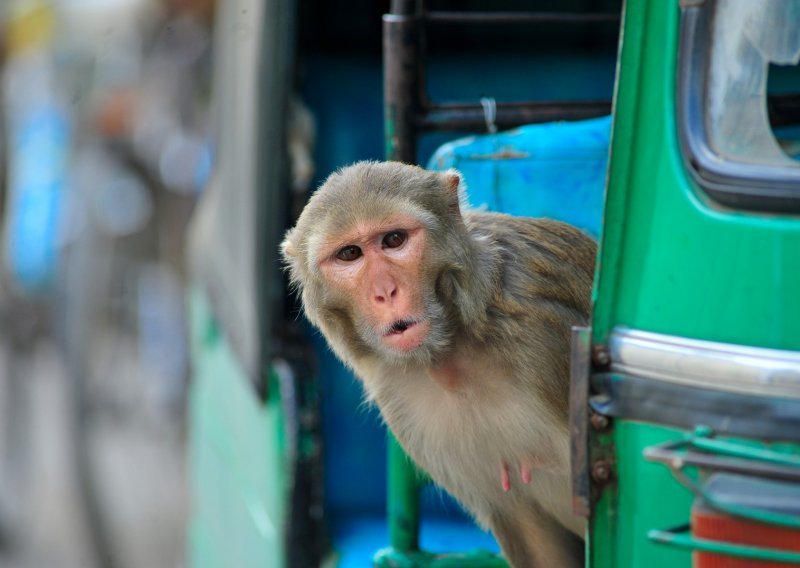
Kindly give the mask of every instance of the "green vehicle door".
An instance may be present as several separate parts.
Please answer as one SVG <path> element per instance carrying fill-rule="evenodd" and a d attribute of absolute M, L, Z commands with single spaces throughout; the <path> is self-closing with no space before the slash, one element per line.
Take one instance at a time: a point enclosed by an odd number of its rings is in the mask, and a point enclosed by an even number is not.
<path fill-rule="evenodd" d="M 577 508 L 591 513 L 588 565 L 595 567 L 672 567 L 692 565 L 692 551 L 703 547 L 689 535 L 667 530 L 689 522 L 695 496 L 711 474 L 724 469 L 760 479 L 791 479 L 797 475 L 800 403 L 800 163 L 793 158 L 796 117 L 788 109 L 800 84 L 800 2 L 642 1 L 626 2 L 617 77 L 607 195 L 595 289 L 592 329 L 578 336 L 573 360 L 591 367 L 589 374 L 575 373 L 577 395 L 588 393 L 589 417 L 579 412 L 576 426 L 586 435 L 575 440 Z M 773 522 L 770 510 L 756 507 L 733 517 Z M 796 509 L 775 526 L 799 525 Z M 769 551 L 748 558 L 798 559 Z M 733 558 L 723 542 L 724 557 Z M 716 502 L 706 493 L 705 504 Z"/>

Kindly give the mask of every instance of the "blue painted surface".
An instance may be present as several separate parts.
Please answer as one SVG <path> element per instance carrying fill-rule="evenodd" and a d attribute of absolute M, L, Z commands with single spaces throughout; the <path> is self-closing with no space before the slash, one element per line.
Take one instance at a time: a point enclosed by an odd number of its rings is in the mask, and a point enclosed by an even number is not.
<path fill-rule="evenodd" d="M 316 185 L 321 184 L 332 171 L 364 159 L 384 160 L 382 70 L 380 57 L 365 56 L 344 58 L 333 55 L 315 57 L 308 62 L 308 71 L 303 96 L 313 113 L 316 121 L 316 143 L 314 155 Z"/>
<path fill-rule="evenodd" d="M 429 93 L 433 100 L 478 102 L 483 96 L 493 97 L 498 101 L 587 99 L 610 100 L 612 95 L 616 52 L 590 55 L 564 54 L 526 55 L 504 58 L 483 54 L 472 54 L 468 57 L 433 57 L 428 65 Z M 314 156 L 316 168 L 315 184 L 320 184 L 333 171 L 361 159 L 384 160 L 382 64 L 380 57 L 363 56 L 347 58 L 332 54 L 325 56 L 316 56 L 308 61 L 303 97 L 313 112 L 317 123 L 317 141 Z M 459 136 L 451 133 L 432 133 L 423 136 L 419 144 L 418 163 L 425 164 L 438 147 Z"/>
<path fill-rule="evenodd" d="M 463 174 L 470 203 L 473 207 L 523 216 L 546 217 L 561 220 L 582 228 L 597 239 L 601 222 L 611 120 L 610 116 L 589 120 L 531 125 L 498 134 L 468 137 L 443 145 L 429 161 L 428 168 L 440 170 L 455 168 Z"/>
<path fill-rule="evenodd" d="M 388 531 L 384 515 L 378 516 L 356 516 L 343 518 L 334 526 L 332 536 L 340 554 L 336 568 L 364 568 L 372 565 L 372 558 L 377 550 L 376 543 L 388 543 Z M 481 531 L 463 520 L 428 516 L 423 516 L 421 523 L 421 548 L 427 552 L 441 553 L 457 551 L 461 552 L 478 549 L 499 553 L 499 548 L 491 534 Z"/>
<path fill-rule="evenodd" d="M 335 522 L 340 517 L 348 517 L 355 514 L 378 515 L 384 513 L 386 500 L 386 434 L 377 408 L 363 403 L 363 388 L 353 374 L 342 366 L 319 333 L 314 333 L 312 340 L 318 359 L 322 409 L 323 430 L 325 437 L 325 500 L 328 516 Z"/>

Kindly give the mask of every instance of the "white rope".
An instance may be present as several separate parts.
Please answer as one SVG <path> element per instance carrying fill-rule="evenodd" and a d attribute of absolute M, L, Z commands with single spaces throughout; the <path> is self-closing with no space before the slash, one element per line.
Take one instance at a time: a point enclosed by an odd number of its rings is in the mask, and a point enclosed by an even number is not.
<path fill-rule="evenodd" d="M 488 97 L 484 97 L 479 100 L 483 108 L 487 131 L 492 134 L 497 133 L 496 118 L 496 102 L 494 98 Z"/>

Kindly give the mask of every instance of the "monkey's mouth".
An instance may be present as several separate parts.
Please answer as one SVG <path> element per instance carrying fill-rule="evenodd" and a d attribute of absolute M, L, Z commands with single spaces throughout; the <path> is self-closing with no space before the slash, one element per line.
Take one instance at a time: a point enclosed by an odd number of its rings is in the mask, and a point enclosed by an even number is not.
<path fill-rule="evenodd" d="M 391 325 L 386 335 L 401 334 L 410 328 L 414 326 L 418 322 L 411 320 L 398 320 Z"/>
<path fill-rule="evenodd" d="M 383 340 L 385 344 L 400 351 L 410 351 L 422 344 L 427 336 L 429 325 L 426 320 L 401 319 L 392 323 L 383 334 Z"/>

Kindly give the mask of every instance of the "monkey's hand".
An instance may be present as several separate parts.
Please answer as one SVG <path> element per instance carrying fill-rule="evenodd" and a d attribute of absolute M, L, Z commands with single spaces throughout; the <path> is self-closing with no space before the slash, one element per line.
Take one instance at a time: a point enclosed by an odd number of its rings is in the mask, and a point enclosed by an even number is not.
<path fill-rule="evenodd" d="M 522 483 L 526 485 L 530 483 L 532 479 L 532 473 L 539 462 L 535 459 L 529 459 L 527 460 L 523 460 L 519 465 L 519 476 Z M 511 489 L 511 477 L 508 464 L 502 462 L 501 467 L 500 476 L 501 486 L 504 492 L 509 492 Z"/>

